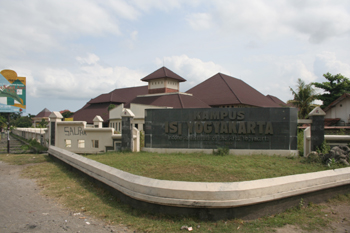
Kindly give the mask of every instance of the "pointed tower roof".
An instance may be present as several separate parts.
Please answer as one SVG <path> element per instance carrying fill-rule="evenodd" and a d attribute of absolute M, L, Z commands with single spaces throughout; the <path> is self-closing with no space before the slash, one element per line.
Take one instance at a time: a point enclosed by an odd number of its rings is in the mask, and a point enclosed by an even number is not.
<path fill-rule="evenodd" d="M 258 91 L 241 80 L 221 73 L 215 75 L 187 91 L 187 92 L 192 94 L 206 103 L 211 106 L 234 105 L 247 105 L 261 107 L 279 107 L 279 105 L 274 102 L 269 98 L 262 94 Z"/>
<path fill-rule="evenodd" d="M 186 80 L 172 71 L 167 68 L 163 66 L 159 69 L 148 75 L 142 79 L 141 80 L 146 82 L 151 80 L 163 78 L 169 78 L 174 79 L 180 82 L 182 82 L 186 81 Z"/>
<path fill-rule="evenodd" d="M 46 108 L 44 108 L 41 112 L 36 115 L 36 117 L 49 117 L 51 113 L 51 111 L 50 111 Z"/>

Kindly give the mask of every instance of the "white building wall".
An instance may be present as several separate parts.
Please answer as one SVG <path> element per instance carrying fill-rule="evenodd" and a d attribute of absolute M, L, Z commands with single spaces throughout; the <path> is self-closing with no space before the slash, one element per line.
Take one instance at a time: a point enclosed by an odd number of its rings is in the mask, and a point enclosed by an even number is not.
<path fill-rule="evenodd" d="M 119 136 L 114 134 L 112 128 L 86 128 L 86 122 L 80 121 L 74 121 L 72 122 L 57 122 L 57 126 L 56 133 L 57 137 L 55 144 L 57 147 L 62 148 L 75 153 L 94 153 L 105 152 L 107 147 L 113 147 L 113 136 Z"/>
<path fill-rule="evenodd" d="M 170 107 L 163 107 L 150 105 L 136 104 L 131 103 L 130 105 L 130 109 L 133 113 L 135 116 L 133 120 L 132 121 L 133 126 L 137 125 L 138 130 L 143 130 L 143 124 L 146 122 L 144 121 L 145 115 L 145 109 L 163 109 L 172 108 Z M 110 119 L 109 127 L 114 128 L 115 131 L 121 133 L 121 118 L 124 107 L 123 103 L 117 107 L 113 109 L 109 112 L 110 115 L 109 119 Z"/>
<path fill-rule="evenodd" d="M 166 88 L 164 87 L 172 89 L 179 90 L 179 82 L 177 80 L 166 78 L 167 79 L 161 78 L 163 79 L 158 79 L 150 81 L 149 84 L 149 89 L 153 89 Z"/>
<path fill-rule="evenodd" d="M 349 121 L 350 115 L 350 98 L 345 98 L 344 100 L 339 103 L 334 107 L 330 109 L 326 112 L 326 114 L 325 118 L 339 118 L 346 123 L 350 122 Z"/>

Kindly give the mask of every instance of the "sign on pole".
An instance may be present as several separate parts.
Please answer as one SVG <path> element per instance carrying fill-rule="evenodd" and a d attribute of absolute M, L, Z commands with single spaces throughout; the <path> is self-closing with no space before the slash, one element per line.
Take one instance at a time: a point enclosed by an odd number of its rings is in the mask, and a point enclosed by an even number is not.
<path fill-rule="evenodd" d="M 26 77 L 18 77 L 16 72 L 12 70 L 2 70 L 0 73 L 0 112 L 9 112 L 7 113 L 16 112 L 25 112 L 26 106 Z"/>

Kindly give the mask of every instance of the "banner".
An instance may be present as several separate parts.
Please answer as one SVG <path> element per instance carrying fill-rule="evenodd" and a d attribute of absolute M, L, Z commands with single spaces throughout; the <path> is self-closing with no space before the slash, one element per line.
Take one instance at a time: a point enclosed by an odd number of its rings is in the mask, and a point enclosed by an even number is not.
<path fill-rule="evenodd" d="M 25 112 L 26 106 L 26 77 L 18 77 L 16 72 L 12 70 L 2 70 L 0 73 L 0 112 Z"/>

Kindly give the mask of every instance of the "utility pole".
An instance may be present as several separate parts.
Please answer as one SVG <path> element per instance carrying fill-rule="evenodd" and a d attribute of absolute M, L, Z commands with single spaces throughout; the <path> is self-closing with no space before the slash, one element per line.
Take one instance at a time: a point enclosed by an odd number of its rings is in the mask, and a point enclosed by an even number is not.
<path fill-rule="evenodd" d="M 10 151 L 10 139 L 9 135 L 10 127 L 10 114 L 12 113 L 8 113 L 8 120 L 7 124 L 8 122 L 7 127 L 7 152 L 9 155 Z"/>

